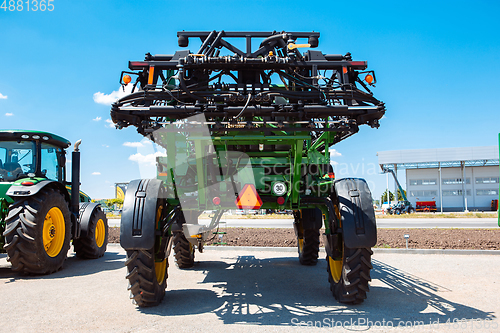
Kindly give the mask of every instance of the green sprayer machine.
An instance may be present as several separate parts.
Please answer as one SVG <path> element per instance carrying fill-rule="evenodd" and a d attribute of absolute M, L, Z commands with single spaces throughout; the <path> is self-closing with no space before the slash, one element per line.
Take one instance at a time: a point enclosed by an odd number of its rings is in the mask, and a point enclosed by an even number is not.
<path fill-rule="evenodd" d="M 163 55 L 146 54 L 144 61 L 129 61 L 129 71 L 121 72 L 121 85 L 131 85 L 131 93 L 112 104 L 111 116 L 118 129 L 134 125 L 140 134 L 156 143 L 166 154 L 157 157 L 157 179 L 131 180 L 126 191 L 121 222 L 121 246 L 126 250 L 129 288 L 133 302 L 140 306 L 153 306 L 160 303 L 165 294 L 169 253 L 173 247 L 178 268 L 193 267 L 195 250 L 203 251 L 204 242 L 213 234 L 224 211 L 235 209 L 293 210 L 300 264 L 315 265 L 318 260 L 320 233 L 323 227 L 330 289 L 339 302 L 355 304 L 363 301 L 369 289 L 372 247 L 376 244 L 376 224 L 371 193 L 365 180 L 356 178 L 336 179 L 330 160 L 330 147 L 356 133 L 363 123 L 376 129 L 385 111 L 384 103 L 374 98 L 370 88 L 376 83 L 375 72 L 366 70 L 367 62 L 352 60 L 351 54 L 326 54 L 315 50 L 320 34 L 316 32 L 231 32 L 222 31 L 191 32 L 182 31 L 177 33 L 179 47 L 186 48 L 191 40 L 200 43 L 195 53 L 186 49 Z M 215 211 L 209 225 L 198 224 L 198 216 L 205 210 Z"/>

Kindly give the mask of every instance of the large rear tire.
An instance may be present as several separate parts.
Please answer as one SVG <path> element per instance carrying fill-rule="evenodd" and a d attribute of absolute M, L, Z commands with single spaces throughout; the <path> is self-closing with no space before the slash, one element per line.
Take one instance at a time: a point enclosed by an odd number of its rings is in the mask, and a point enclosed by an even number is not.
<path fill-rule="evenodd" d="M 177 231 L 174 231 L 173 242 L 174 246 L 174 250 L 176 261 L 177 266 L 182 269 L 190 268 L 194 266 L 195 250 L 194 246 L 187 240 L 183 232 L 181 230 Z"/>
<path fill-rule="evenodd" d="M 74 240 L 73 242 L 74 250 L 79 258 L 90 259 L 96 259 L 103 256 L 106 251 L 108 240 L 108 222 L 106 216 L 98 205 L 93 211 L 88 222 L 81 231 L 84 236 Z"/>
<path fill-rule="evenodd" d="M 370 272 L 372 268 L 371 261 L 371 255 L 374 253 L 368 248 L 355 248 L 353 249 L 343 246 L 342 254 L 342 258 L 333 258 L 327 255 L 327 263 L 328 277 L 332 293 L 337 300 L 342 303 L 359 304 L 366 298 L 366 294 L 369 290 Z"/>
<path fill-rule="evenodd" d="M 322 221 L 322 217 L 321 210 L 313 208 L 314 209 L 302 209 L 300 218 L 296 225 L 297 242 L 298 248 L 299 260 L 302 265 L 310 265 L 308 266 L 316 265 L 318 261 L 320 238 L 320 233 L 318 228 L 304 228 L 304 225 L 321 225 Z"/>
<path fill-rule="evenodd" d="M 43 188 L 33 196 L 18 198 L 9 208 L 9 213 L 6 219 L 6 229 L 4 233 L 6 240 L 5 248 L 9 256 L 8 260 L 12 263 L 12 271 L 35 274 L 49 274 L 61 269 L 67 256 L 71 238 L 71 223 L 68 205 L 63 194 L 52 188 Z"/>

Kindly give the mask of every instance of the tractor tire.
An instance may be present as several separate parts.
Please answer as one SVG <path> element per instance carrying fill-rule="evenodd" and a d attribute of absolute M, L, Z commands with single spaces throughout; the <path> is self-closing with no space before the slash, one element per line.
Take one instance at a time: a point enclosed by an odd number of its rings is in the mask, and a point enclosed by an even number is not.
<path fill-rule="evenodd" d="M 320 234 L 319 229 L 321 228 L 322 216 L 320 209 L 302 209 L 301 220 L 297 223 L 296 228 L 298 229 L 297 236 L 297 242 L 299 258 L 299 262 L 303 265 L 313 266 L 317 264 L 319 255 Z M 318 228 L 304 228 L 304 225 L 309 226 L 315 225 L 320 227 Z"/>
<path fill-rule="evenodd" d="M 164 297 L 166 286 L 168 263 L 168 258 L 156 263 L 154 248 L 149 250 L 135 250 L 127 251 L 127 256 L 125 264 L 128 270 L 126 278 L 130 281 L 128 288 L 132 302 L 140 307 L 148 307 L 158 305 Z"/>
<path fill-rule="evenodd" d="M 412 214 L 415 213 L 414 207 L 413 209 L 412 207 L 408 209 L 408 214 Z"/>
<path fill-rule="evenodd" d="M 394 214 L 397 215 L 401 215 L 401 210 L 400 209 L 396 209 L 395 211 L 394 209 Z"/>
<path fill-rule="evenodd" d="M 57 271 L 62 268 L 70 246 L 71 234 L 71 224 L 69 206 L 63 194 L 52 188 L 44 188 L 31 197 L 16 198 L 15 202 L 10 206 L 8 215 L 6 219 L 6 228 L 4 235 L 7 243 L 4 247 L 8 254 L 8 259 L 11 263 L 13 271 L 31 274 L 49 274 Z"/>
<path fill-rule="evenodd" d="M 108 222 L 106 216 L 99 206 L 93 211 L 85 230 L 80 230 L 85 236 L 78 238 L 73 241 L 74 250 L 77 257 L 84 259 L 96 259 L 102 257 L 106 251 L 108 240 Z"/>
<path fill-rule="evenodd" d="M 366 299 L 366 294 L 369 290 L 370 272 L 372 268 L 371 261 L 371 256 L 373 253 L 370 248 L 348 248 L 343 245 L 343 257 L 336 260 L 327 255 L 327 264 L 328 278 L 333 296 L 341 303 L 354 304 L 358 304 L 362 302 Z"/>
<path fill-rule="evenodd" d="M 194 265 L 195 249 L 193 245 L 188 241 L 182 231 L 175 231 L 173 240 L 175 257 L 177 266 L 181 269 L 192 268 Z"/>

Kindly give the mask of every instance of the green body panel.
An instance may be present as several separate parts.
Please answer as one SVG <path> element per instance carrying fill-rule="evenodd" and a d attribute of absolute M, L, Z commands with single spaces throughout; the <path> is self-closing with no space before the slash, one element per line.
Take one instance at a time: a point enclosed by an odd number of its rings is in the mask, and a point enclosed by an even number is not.
<path fill-rule="evenodd" d="M 285 209 L 320 208 L 328 219 L 328 212 L 324 205 L 300 203 L 303 197 L 327 197 L 332 193 L 333 179 L 329 178 L 330 153 L 328 147 L 333 144 L 336 132 L 325 132 L 314 140 L 308 132 L 297 132 L 285 133 L 277 131 L 272 133 L 247 132 L 243 130 L 239 132 L 231 132 L 231 135 L 207 137 L 202 135 L 192 134 L 187 140 L 185 134 L 168 132 L 161 135 L 161 139 L 155 141 L 167 149 L 167 156 L 156 158 L 159 166 L 157 178 L 166 183 L 168 202 L 172 207 L 179 204 L 181 197 L 192 194 L 197 197 L 189 207 L 183 206 L 183 211 L 192 210 L 199 211 L 206 210 L 237 209 L 234 198 L 234 192 L 228 191 L 234 184 L 237 194 L 245 184 L 245 176 L 238 174 L 237 179 L 231 179 L 230 174 L 218 173 L 216 181 L 210 180 L 210 165 L 219 170 L 225 170 L 228 164 L 235 165 L 241 162 L 235 147 L 255 145 L 263 149 L 259 151 L 251 151 L 244 154 L 257 191 L 263 202 L 261 209 Z M 277 195 L 271 191 L 273 184 L 278 181 L 286 184 L 288 190 L 284 196 L 285 202 L 281 206 L 277 202 Z M 290 150 L 277 151 L 269 148 L 278 145 L 290 145 Z M 215 205 L 212 201 L 214 194 L 220 192 L 221 205 Z M 188 171 L 196 174 L 189 183 Z M 315 174 L 310 173 L 311 168 L 320 169 Z M 210 149 L 214 150 L 212 154 L 207 153 Z"/>

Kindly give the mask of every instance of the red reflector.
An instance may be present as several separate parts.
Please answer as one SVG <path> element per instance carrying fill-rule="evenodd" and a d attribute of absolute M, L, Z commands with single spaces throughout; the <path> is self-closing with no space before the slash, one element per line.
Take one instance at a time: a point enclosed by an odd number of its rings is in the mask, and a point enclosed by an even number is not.
<path fill-rule="evenodd" d="M 262 205 L 262 201 L 256 190 L 255 186 L 251 184 L 246 184 L 241 191 L 238 196 L 235 202 L 236 206 L 241 209 L 259 209 Z"/>
<path fill-rule="evenodd" d="M 213 200 L 212 199 L 214 205 L 220 205 L 221 201 L 222 200 L 218 197 L 214 197 Z"/>
<path fill-rule="evenodd" d="M 277 199 L 277 203 L 280 205 L 283 205 L 285 203 L 285 199 L 284 197 L 280 197 Z"/>
<path fill-rule="evenodd" d="M 328 177 L 332 179 L 336 178 L 335 177 L 335 174 L 333 172 L 329 172 L 331 173 L 328 173 Z"/>
<path fill-rule="evenodd" d="M 28 186 L 34 185 L 34 182 L 30 181 L 23 181 L 21 184 L 21 185 Z"/>

